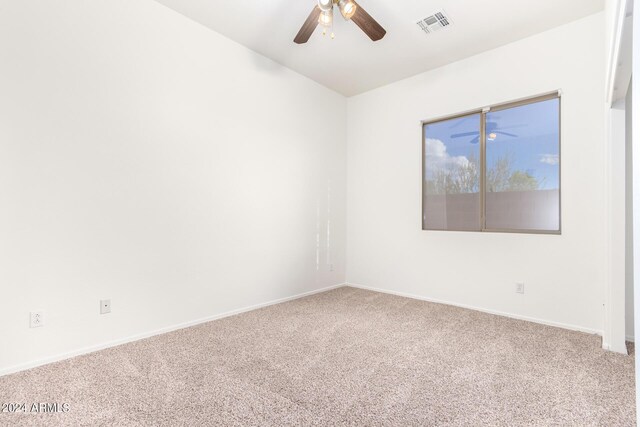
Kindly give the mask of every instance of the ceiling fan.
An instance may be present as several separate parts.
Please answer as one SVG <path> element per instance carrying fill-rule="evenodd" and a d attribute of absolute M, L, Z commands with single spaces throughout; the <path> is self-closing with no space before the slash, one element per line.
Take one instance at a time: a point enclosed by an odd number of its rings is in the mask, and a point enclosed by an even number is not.
<path fill-rule="evenodd" d="M 377 41 L 383 38 L 387 31 L 377 22 L 358 4 L 353 0 L 318 0 L 318 4 L 314 8 L 308 17 L 293 41 L 298 44 L 303 44 L 307 42 L 318 25 L 322 25 L 324 28 L 323 34 L 326 34 L 326 29 L 332 27 L 334 6 L 336 6 L 345 20 L 352 20 L 372 41 Z M 332 32 L 331 37 L 335 37 Z"/>
<path fill-rule="evenodd" d="M 501 127 L 497 122 L 489 121 L 486 124 L 486 131 L 487 140 L 493 141 L 500 135 L 508 136 L 514 138 L 518 137 L 518 135 L 506 132 L 504 132 L 505 129 L 520 128 L 526 125 L 517 125 Z M 473 136 L 475 137 L 469 141 L 472 144 L 477 144 L 480 139 L 480 131 L 474 131 L 472 132 L 468 132 L 453 134 L 450 136 L 452 139 Z"/>

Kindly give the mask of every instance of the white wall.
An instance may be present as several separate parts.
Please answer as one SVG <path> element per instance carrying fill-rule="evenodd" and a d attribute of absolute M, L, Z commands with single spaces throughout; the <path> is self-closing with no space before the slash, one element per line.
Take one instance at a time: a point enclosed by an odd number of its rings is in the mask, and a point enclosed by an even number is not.
<path fill-rule="evenodd" d="M 625 102 L 631 77 L 632 47 L 632 18 L 628 17 L 631 6 L 631 0 L 607 0 L 605 10 L 607 34 L 606 41 L 607 53 L 606 104 L 605 127 L 607 131 L 606 143 L 608 155 L 607 162 L 608 166 L 606 174 L 609 188 L 608 210 L 609 236 L 608 254 L 609 280 L 606 286 L 608 290 L 605 297 L 605 311 L 604 346 L 614 351 L 627 354 L 627 347 L 625 341 L 633 336 L 633 306 L 631 249 L 632 244 L 630 220 L 631 216 L 631 170 L 630 131 Z"/>
<path fill-rule="evenodd" d="M 151 0 L 82 1 L 0 0 L 0 338 L 0 374 L 58 355 L 344 282 L 345 248 L 346 100 L 341 96 L 189 20 Z M 46 327 L 29 330 L 29 311 L 45 310 Z M 112 298 L 112 314 L 99 316 L 100 298 Z M 319 128 L 320 120 L 331 125 Z"/>
<path fill-rule="evenodd" d="M 606 85 L 607 101 L 610 103 L 615 92 L 614 88 L 615 84 L 615 75 L 617 71 L 617 65 L 616 61 L 620 53 L 622 33 L 623 28 L 622 24 L 625 6 L 628 0 L 605 0 L 604 6 L 605 20 L 605 46 L 606 68 Z"/>
<path fill-rule="evenodd" d="M 604 116 L 605 57 L 604 12 L 558 28 L 349 99 L 348 159 L 347 282 L 355 284 L 524 317 L 594 332 L 602 332 L 606 271 L 606 224 L 605 219 Z M 421 120 L 433 118 L 552 91 L 562 89 L 562 236 L 456 232 L 427 232 L 421 230 Z M 515 294 L 515 282 L 525 282 L 525 295 Z"/>
<path fill-rule="evenodd" d="M 632 127 L 632 98 L 633 84 L 630 84 L 625 101 L 625 336 L 627 340 L 635 341 L 634 324 L 634 277 L 633 258 L 634 254 L 633 239 L 633 160 L 632 137 L 633 132 Z"/>
<path fill-rule="evenodd" d="M 632 79 L 631 98 L 632 107 L 631 110 L 631 117 L 633 156 L 632 168 L 633 180 L 633 258 L 634 283 L 634 307 L 640 307 L 640 281 L 636 279 L 640 270 L 640 148 L 640 108 L 637 107 L 640 99 L 640 85 L 637 80 L 640 73 L 640 55 L 634 54 L 632 60 L 632 75 L 637 77 Z M 636 11 L 640 10 L 640 0 L 633 0 L 634 13 L 633 16 L 633 41 L 632 51 L 637 52 L 640 45 L 640 14 Z M 636 393 L 636 406 L 640 408 L 640 358 L 635 357 Z M 634 330 L 640 330 L 640 316 L 634 316 Z M 640 424 L 640 411 L 636 411 L 637 417 L 637 424 Z"/>
<path fill-rule="evenodd" d="M 605 125 L 609 130 L 606 142 L 609 151 L 608 184 L 609 199 L 607 200 L 609 220 L 609 228 L 608 265 L 610 269 L 610 279 L 608 285 L 608 297 L 604 303 L 610 305 L 610 309 L 605 315 L 605 329 L 604 334 L 607 339 L 608 349 L 620 353 L 627 354 L 626 342 L 628 314 L 628 304 L 626 284 L 627 280 L 627 225 L 626 221 L 627 175 L 626 171 L 627 151 L 627 140 L 625 100 L 623 99 L 615 102 L 608 110 L 609 117 L 605 117 Z"/>

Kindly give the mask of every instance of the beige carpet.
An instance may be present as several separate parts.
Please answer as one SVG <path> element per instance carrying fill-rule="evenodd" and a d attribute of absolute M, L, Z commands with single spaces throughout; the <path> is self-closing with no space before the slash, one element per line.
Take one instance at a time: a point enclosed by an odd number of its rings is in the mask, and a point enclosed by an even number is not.
<path fill-rule="evenodd" d="M 163 335 L 0 378 L 0 402 L 68 402 L 70 409 L 66 414 L 0 414 L 1 425 L 173 425 L 241 425 L 264 426 L 273 425 L 518 426 L 522 425 L 635 426 L 634 378 L 633 357 L 601 351 L 599 337 L 486 314 L 473 311 L 350 288 L 340 289 Z"/>

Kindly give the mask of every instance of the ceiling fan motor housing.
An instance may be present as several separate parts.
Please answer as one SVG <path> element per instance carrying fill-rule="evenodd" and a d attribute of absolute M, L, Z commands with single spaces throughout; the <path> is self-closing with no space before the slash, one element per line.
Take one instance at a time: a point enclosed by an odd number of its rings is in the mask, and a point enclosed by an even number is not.
<path fill-rule="evenodd" d="M 346 20 L 354 22 L 372 41 L 377 41 L 383 38 L 387 31 L 374 19 L 354 0 L 317 0 L 317 4 L 312 10 L 293 41 L 298 44 L 303 44 L 307 42 L 318 25 L 324 25 L 325 29 L 333 23 L 333 8 L 336 4 L 341 14 Z"/>

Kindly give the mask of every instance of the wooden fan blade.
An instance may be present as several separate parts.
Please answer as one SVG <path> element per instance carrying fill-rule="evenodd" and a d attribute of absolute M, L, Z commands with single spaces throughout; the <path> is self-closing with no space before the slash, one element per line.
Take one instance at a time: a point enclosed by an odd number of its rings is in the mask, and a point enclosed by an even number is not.
<path fill-rule="evenodd" d="M 294 40 L 295 43 L 299 44 L 303 44 L 307 42 L 311 36 L 318 24 L 318 20 L 321 13 L 321 9 L 316 5 L 302 26 Z"/>
<path fill-rule="evenodd" d="M 474 132 L 469 132 L 454 134 L 449 137 L 453 138 L 456 138 L 472 136 L 479 135 L 479 132 L 477 131 L 472 131 Z"/>
<path fill-rule="evenodd" d="M 356 3 L 357 8 L 355 13 L 351 20 L 366 34 L 372 41 L 377 41 L 383 38 L 386 34 L 386 30 L 365 11 L 360 5 Z"/>
<path fill-rule="evenodd" d="M 508 136 L 513 137 L 518 137 L 518 135 L 501 131 L 497 131 L 497 129 L 494 133 Z"/>

